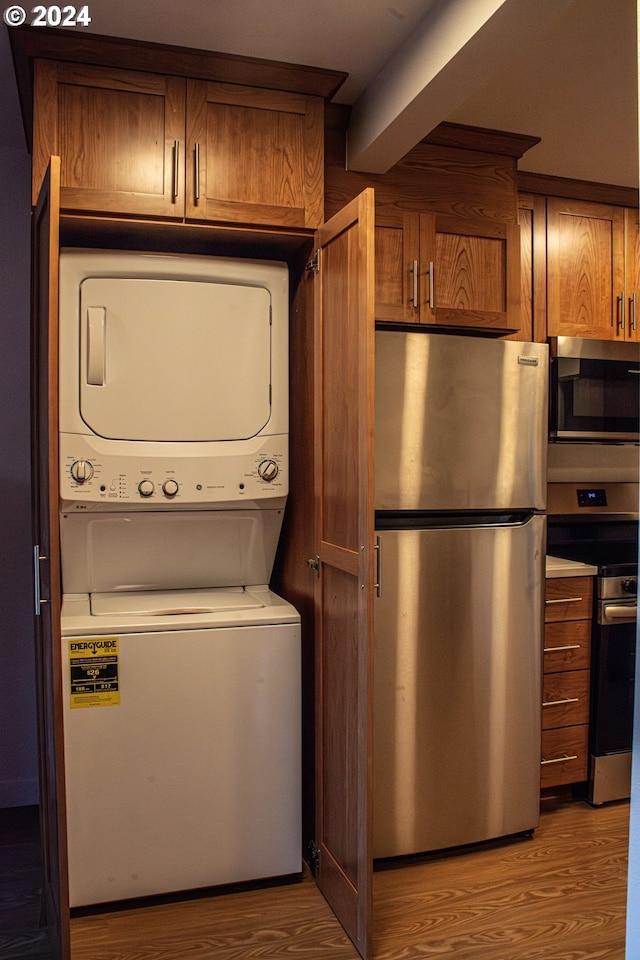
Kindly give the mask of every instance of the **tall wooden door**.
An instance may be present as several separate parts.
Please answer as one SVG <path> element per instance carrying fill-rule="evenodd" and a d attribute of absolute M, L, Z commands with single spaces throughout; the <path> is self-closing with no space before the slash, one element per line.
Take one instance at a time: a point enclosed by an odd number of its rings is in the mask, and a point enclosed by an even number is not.
<path fill-rule="evenodd" d="M 38 714 L 40 805 L 43 848 L 43 912 L 51 943 L 52 955 L 57 960 L 68 960 L 70 953 L 63 754 L 60 616 L 61 588 L 59 549 L 58 404 L 58 289 L 60 158 L 52 157 L 33 213 L 32 240 L 32 453 L 33 495 L 36 667 Z"/>
<path fill-rule="evenodd" d="M 371 956 L 372 878 L 371 726 L 373 649 L 372 644 L 373 597 L 375 574 L 373 488 L 374 310 L 374 194 L 369 187 L 317 232 L 318 267 L 315 281 L 315 409 L 316 533 L 318 573 L 316 613 L 316 838 L 318 853 L 317 884 L 364 959 Z"/>

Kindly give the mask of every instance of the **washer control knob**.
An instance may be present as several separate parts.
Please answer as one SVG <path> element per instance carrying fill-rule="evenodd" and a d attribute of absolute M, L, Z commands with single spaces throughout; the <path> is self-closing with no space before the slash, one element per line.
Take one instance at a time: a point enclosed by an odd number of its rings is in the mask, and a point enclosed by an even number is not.
<path fill-rule="evenodd" d="M 272 482 L 277 476 L 279 472 L 278 464 L 274 460 L 268 459 L 261 462 L 258 467 L 258 474 L 261 479 L 266 482 Z"/>
<path fill-rule="evenodd" d="M 93 477 L 94 471 L 93 466 L 89 461 L 82 459 L 76 461 L 71 465 L 70 472 L 73 480 L 79 484 L 82 484 L 88 481 Z"/>
<path fill-rule="evenodd" d="M 138 491 L 141 496 L 146 498 L 150 497 L 154 493 L 155 487 L 152 481 L 148 479 L 144 479 L 138 483 Z"/>
<path fill-rule="evenodd" d="M 179 486 L 177 482 L 173 479 L 168 479 L 163 482 L 162 489 L 165 496 L 171 498 L 175 497 L 178 492 Z"/>

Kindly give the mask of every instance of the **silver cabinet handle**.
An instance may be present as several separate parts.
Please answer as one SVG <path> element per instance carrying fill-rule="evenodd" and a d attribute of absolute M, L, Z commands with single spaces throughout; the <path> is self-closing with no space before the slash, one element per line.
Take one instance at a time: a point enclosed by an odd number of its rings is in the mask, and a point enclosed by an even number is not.
<path fill-rule="evenodd" d="M 558 758 L 548 759 L 541 759 L 541 765 L 545 765 L 550 764 L 566 762 L 579 759 L 577 755 L 567 755 Z"/>
<path fill-rule="evenodd" d="M 428 300 L 429 304 L 429 307 L 432 311 L 434 308 L 434 261 L 429 261 L 428 272 L 429 296 Z"/>
<path fill-rule="evenodd" d="M 574 697 L 576 698 L 569 698 L 553 701 L 544 701 L 542 704 L 543 707 L 556 706 L 579 702 L 580 698 Z"/>
<path fill-rule="evenodd" d="M 637 306 L 637 295 L 635 291 L 631 296 L 630 301 L 630 316 L 629 321 L 630 325 L 630 329 L 635 330 L 636 328 Z"/>
<path fill-rule="evenodd" d="M 570 645 L 566 645 L 551 647 L 544 647 L 543 652 L 546 653 L 560 651 L 564 651 L 577 649 L 581 649 L 581 644 L 572 644 Z"/>
<path fill-rule="evenodd" d="M 620 298 L 620 329 L 625 331 L 625 311 L 626 307 L 625 298 L 625 291 L 623 291 Z"/>
<path fill-rule="evenodd" d="M 377 536 L 374 548 L 376 556 L 376 581 L 374 584 L 377 598 L 382 596 L 382 570 L 381 547 L 381 540 L 380 536 Z"/>
<path fill-rule="evenodd" d="M 179 171 L 178 167 L 179 153 L 179 140 L 174 140 L 172 151 L 172 167 L 173 173 L 172 196 L 172 200 L 174 203 L 178 196 L 179 188 Z"/>
<path fill-rule="evenodd" d="M 200 199 L 200 172 L 199 149 L 199 143 L 194 143 L 194 198 L 196 205 Z"/>
<path fill-rule="evenodd" d="M 418 308 L 419 304 L 418 295 L 418 262 L 415 258 L 412 262 L 411 272 L 412 276 L 412 294 L 410 301 L 415 308 Z"/>
<path fill-rule="evenodd" d="M 567 598 L 551 599 L 544 600 L 546 605 L 566 603 L 571 603 L 582 602 L 584 598 L 582 597 L 565 597 Z"/>
<path fill-rule="evenodd" d="M 35 612 L 36 616 L 41 616 L 41 606 L 49 601 L 41 597 L 40 573 L 40 563 L 47 560 L 48 557 L 41 555 L 39 545 L 34 545 L 33 550 L 34 576 L 34 598 Z"/>

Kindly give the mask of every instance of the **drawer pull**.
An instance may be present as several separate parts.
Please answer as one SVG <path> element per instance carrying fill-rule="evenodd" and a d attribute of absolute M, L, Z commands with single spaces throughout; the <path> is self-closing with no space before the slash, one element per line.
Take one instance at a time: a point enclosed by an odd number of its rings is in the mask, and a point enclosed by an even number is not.
<path fill-rule="evenodd" d="M 579 698 L 569 698 L 553 701 L 546 701 L 542 703 L 542 707 L 556 706 L 579 702 Z"/>
<path fill-rule="evenodd" d="M 544 653 L 581 649 L 581 644 L 572 644 L 570 645 L 566 645 L 550 647 L 544 647 Z"/>
<path fill-rule="evenodd" d="M 558 758 L 548 759 L 541 759 L 541 765 L 545 765 L 566 762 L 575 760 L 579 759 L 577 755 L 566 755 Z"/>
<path fill-rule="evenodd" d="M 546 605 L 566 603 L 578 603 L 583 602 L 584 598 L 582 597 L 565 597 L 567 598 L 551 599 L 546 599 L 545 602 Z"/>

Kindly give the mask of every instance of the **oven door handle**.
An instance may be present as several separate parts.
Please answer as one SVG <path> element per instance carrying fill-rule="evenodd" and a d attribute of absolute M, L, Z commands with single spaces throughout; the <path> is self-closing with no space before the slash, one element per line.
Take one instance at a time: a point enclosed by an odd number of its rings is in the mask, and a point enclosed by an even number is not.
<path fill-rule="evenodd" d="M 603 603 L 601 610 L 600 623 L 605 624 L 609 622 L 622 620 L 632 622 L 637 618 L 637 604 Z"/>

